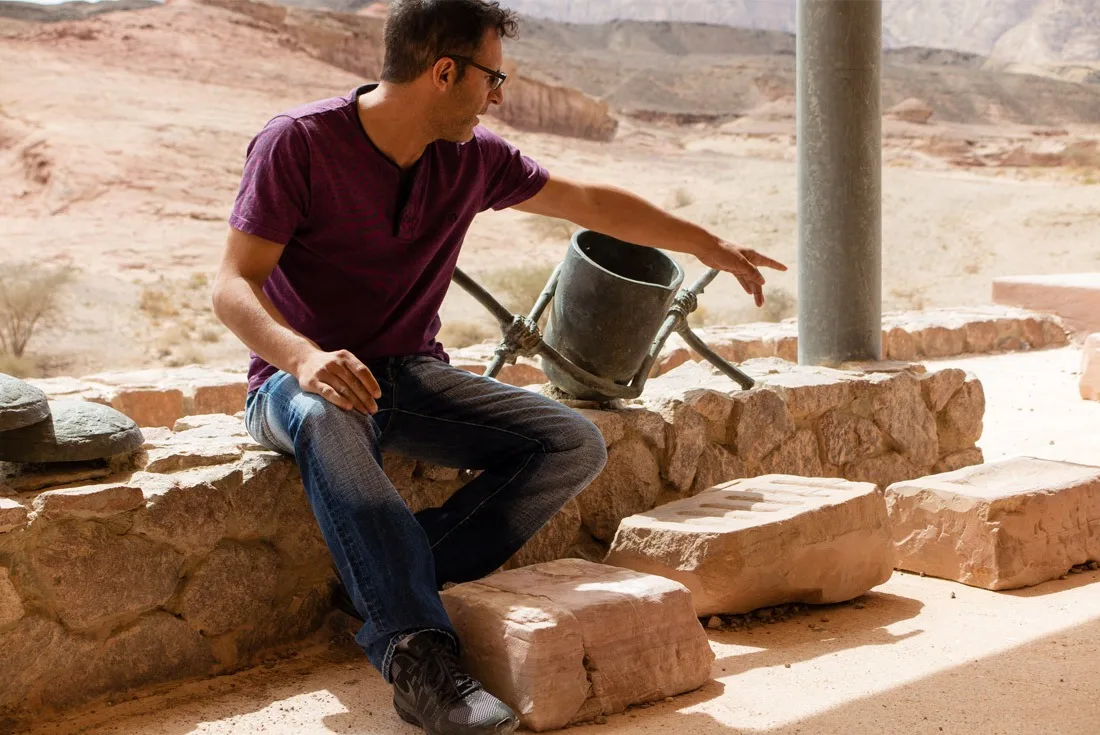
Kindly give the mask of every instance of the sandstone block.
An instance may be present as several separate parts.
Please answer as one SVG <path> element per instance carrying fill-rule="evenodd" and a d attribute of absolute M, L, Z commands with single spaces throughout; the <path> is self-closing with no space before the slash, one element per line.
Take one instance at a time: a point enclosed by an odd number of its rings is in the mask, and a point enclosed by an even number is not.
<path fill-rule="evenodd" d="M 524 726 L 539 732 L 623 711 L 629 706 L 658 700 L 695 689 L 708 681 L 714 657 L 704 631 L 693 611 L 689 593 L 681 585 L 660 577 L 569 559 L 508 571 L 442 592 L 444 604 L 464 645 L 464 660 L 474 676 L 518 713 Z"/>
<path fill-rule="evenodd" d="M 622 521 L 605 563 L 663 576 L 680 582 L 691 590 L 697 617 L 721 613 L 740 613 L 788 602 L 819 604 L 851 600 L 890 578 L 895 562 L 883 493 L 870 484 L 833 479 L 770 475 L 726 483 L 689 499 L 674 502 Z"/>
<path fill-rule="evenodd" d="M 922 394 L 928 407 L 933 413 L 937 413 L 943 409 L 947 402 L 963 385 L 967 378 L 965 371 L 952 368 L 924 374 L 919 378 Z"/>
<path fill-rule="evenodd" d="M 747 469 L 744 462 L 725 446 L 710 443 L 704 450 L 699 459 L 692 490 L 693 495 L 723 483 L 747 476 Z"/>
<path fill-rule="evenodd" d="M 279 560 L 275 551 L 262 545 L 246 546 L 226 542 L 214 550 L 188 580 L 180 600 L 180 611 L 191 626 L 206 636 L 216 636 L 239 627 L 256 624 L 274 613 L 272 608 L 278 576 Z"/>
<path fill-rule="evenodd" d="M 659 414 L 641 407 L 628 407 L 615 412 L 622 418 L 626 437 L 642 439 L 646 444 L 658 451 L 657 457 L 666 449 L 667 440 L 666 435 L 666 425 L 663 417 Z"/>
<path fill-rule="evenodd" d="M 794 432 L 794 424 L 784 402 L 777 392 L 764 388 L 756 388 L 735 396 L 735 405 L 731 419 L 728 445 L 736 449 L 736 454 L 749 464 L 754 464 L 775 449 L 780 443 Z"/>
<path fill-rule="evenodd" d="M 231 489 L 242 484 L 242 470 L 224 466 L 167 475 L 140 472 L 133 475 L 131 482 L 142 488 L 147 504 L 135 514 L 133 531 L 143 536 L 169 545 L 186 555 L 202 554 L 212 550 L 218 541 L 225 536 L 229 511 L 228 495 Z"/>
<path fill-rule="evenodd" d="M 851 464 L 844 469 L 844 477 L 852 481 L 872 483 L 882 490 L 894 483 L 915 478 L 925 474 L 926 468 L 918 467 L 902 454 L 893 451 L 867 458 Z"/>
<path fill-rule="evenodd" d="M 24 607 L 20 596 L 12 584 L 8 570 L 0 567 L 0 629 L 5 627 L 21 619 L 24 613 Z"/>
<path fill-rule="evenodd" d="M 884 444 L 884 437 L 873 421 L 844 412 L 830 411 L 821 418 L 819 425 L 825 461 L 833 465 L 839 466 L 860 460 L 879 452 Z"/>
<path fill-rule="evenodd" d="M 0 498 L 0 533 L 5 533 L 26 525 L 28 514 L 28 510 L 19 503 L 13 500 L 5 498 Z"/>
<path fill-rule="evenodd" d="M 936 418 L 940 451 L 945 453 L 969 449 L 980 439 L 983 431 L 983 421 L 985 409 L 985 400 L 983 387 L 977 378 L 969 377 L 948 401 Z"/>
<path fill-rule="evenodd" d="M 43 697 L 46 704 L 55 707 L 70 707 L 107 693 L 119 693 L 168 681 L 177 681 L 212 673 L 215 663 L 208 642 L 184 622 L 167 613 L 155 612 L 140 619 L 133 625 L 117 633 L 102 643 L 96 644 L 93 653 L 66 661 L 63 667 L 66 686 L 53 686 Z"/>
<path fill-rule="evenodd" d="M 509 569 L 557 560 L 566 556 L 576 540 L 581 527 L 581 514 L 579 505 L 576 500 L 572 500 L 548 523 L 518 552 L 511 558 L 504 568 Z"/>
<path fill-rule="evenodd" d="M 1082 358 L 1080 384 L 1080 395 L 1087 400 L 1100 400 L 1100 332 L 1088 337 L 1084 345 Z"/>
<path fill-rule="evenodd" d="M 809 367 L 769 376 L 762 381 L 769 387 L 776 390 L 783 399 L 792 418 L 797 419 L 815 419 L 828 411 L 841 407 L 849 401 L 850 384 L 852 380 L 852 374 L 825 368 Z"/>
<path fill-rule="evenodd" d="M 692 486 L 699 458 L 708 443 L 708 426 L 706 420 L 700 414 L 685 406 L 679 410 L 672 412 L 665 418 L 669 420 L 671 442 L 669 447 L 665 474 L 671 485 L 679 491 L 686 491 Z"/>
<path fill-rule="evenodd" d="M 993 590 L 1014 589 L 1060 577 L 1072 566 L 1100 558 L 1100 536 L 1094 532 L 1100 523 L 1100 467 L 1020 457 L 895 484 L 887 489 L 887 501 L 901 568 Z"/>
<path fill-rule="evenodd" d="M 171 549 L 134 536 L 118 536 L 102 524 L 90 522 L 80 523 L 64 521 L 46 528 L 26 555 L 28 569 L 48 598 L 53 601 L 56 612 L 68 628 L 80 630 L 122 619 L 163 604 L 174 592 L 182 571 L 183 558 Z"/>
<path fill-rule="evenodd" d="M 112 408 L 84 401 L 58 401 L 49 403 L 50 417 L 26 428 L 4 432 L 0 448 L 0 460 L 25 463 L 74 462 L 106 458 L 139 449 L 143 442 L 141 431 L 132 420 Z"/>
<path fill-rule="evenodd" d="M 224 380 L 195 386 L 190 408 L 192 414 L 226 414 L 231 415 L 244 410 L 247 396 L 247 378 L 243 376 L 235 377 L 229 376 Z"/>
<path fill-rule="evenodd" d="M 984 463 L 984 455 L 980 448 L 974 447 L 945 455 L 936 464 L 932 469 L 933 474 L 940 474 L 953 471 L 967 467 Z"/>
<path fill-rule="evenodd" d="M 604 438 L 606 446 L 610 446 L 625 437 L 625 425 L 620 412 L 590 409 L 581 409 L 577 411 L 587 419 L 597 426 Z"/>
<path fill-rule="evenodd" d="M 817 437 L 812 429 L 805 428 L 799 430 L 760 462 L 760 471 L 765 474 L 784 474 L 808 477 L 818 477 L 824 474 Z"/>
<path fill-rule="evenodd" d="M 918 466 L 930 467 L 936 460 L 940 453 L 936 419 L 925 403 L 919 379 L 905 372 L 896 374 L 878 374 L 870 376 L 866 391 L 870 401 L 870 417 L 908 459 Z"/>
<path fill-rule="evenodd" d="M 49 408 L 46 394 L 38 388 L 26 382 L 4 374 L 0 374 L 0 432 L 27 427 L 44 420 L 49 416 Z"/>
<path fill-rule="evenodd" d="M 111 402 L 111 406 L 134 420 L 139 427 L 171 426 L 185 413 L 183 392 L 175 388 L 152 388 L 121 386 L 115 392 Z"/>
<path fill-rule="evenodd" d="M 0 715 L 40 708 L 43 690 L 57 690 L 67 685 L 67 666 L 82 655 L 92 655 L 92 646 L 67 635 L 63 627 L 54 621 L 36 617 L 24 617 L 12 626 L 0 632 L 0 668 L 3 684 L 0 688 Z"/>
<path fill-rule="evenodd" d="M 138 508 L 144 504 L 144 494 L 139 487 L 125 484 L 88 485 L 77 488 L 44 492 L 36 497 L 33 506 L 39 516 L 53 519 L 66 517 L 79 518 L 88 518 L 110 516 Z"/>
<path fill-rule="evenodd" d="M 659 465 L 648 447 L 641 440 L 629 439 L 615 445 L 608 450 L 608 461 L 604 470 L 577 498 L 583 523 L 595 537 L 607 542 L 612 539 L 621 519 L 653 507 L 662 488 Z"/>

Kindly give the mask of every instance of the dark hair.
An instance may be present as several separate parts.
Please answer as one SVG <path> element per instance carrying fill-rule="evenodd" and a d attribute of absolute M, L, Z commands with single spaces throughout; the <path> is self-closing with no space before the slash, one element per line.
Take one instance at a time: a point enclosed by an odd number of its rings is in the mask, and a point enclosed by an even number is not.
<path fill-rule="evenodd" d="M 471 56 L 477 52 L 487 31 L 495 28 L 502 38 L 514 38 L 518 30 L 518 23 L 514 12 L 500 7 L 499 2 L 484 0 L 393 0 L 384 28 L 385 54 L 381 80 L 392 83 L 407 83 L 413 81 L 435 64 L 442 55 L 453 54 Z M 459 79 L 465 70 L 463 63 L 458 62 L 460 67 Z"/>

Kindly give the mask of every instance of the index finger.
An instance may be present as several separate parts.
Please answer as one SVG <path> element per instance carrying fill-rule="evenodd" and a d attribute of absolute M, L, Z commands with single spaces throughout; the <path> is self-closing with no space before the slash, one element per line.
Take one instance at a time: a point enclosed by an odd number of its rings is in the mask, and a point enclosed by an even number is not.
<path fill-rule="evenodd" d="M 376 379 L 368 367 L 355 357 L 350 354 L 345 361 L 345 367 L 366 390 L 370 395 L 376 399 L 381 397 L 381 389 Z"/>
<path fill-rule="evenodd" d="M 784 271 L 788 270 L 787 266 L 782 263 L 756 251 L 750 251 L 746 254 L 746 258 L 755 265 L 769 267 L 777 270 Z"/>

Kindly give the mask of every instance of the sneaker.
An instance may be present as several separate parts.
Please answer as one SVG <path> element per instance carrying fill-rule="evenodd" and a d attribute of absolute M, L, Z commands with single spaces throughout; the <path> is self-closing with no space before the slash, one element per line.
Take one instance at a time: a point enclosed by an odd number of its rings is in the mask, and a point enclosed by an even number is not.
<path fill-rule="evenodd" d="M 451 639 L 441 632 L 423 631 L 408 636 L 397 645 L 391 659 L 391 677 L 394 688 L 394 708 L 404 721 L 422 728 L 430 735 L 510 735 L 518 726 L 518 718 L 508 706 L 484 690 L 480 684 L 463 670 Z"/>

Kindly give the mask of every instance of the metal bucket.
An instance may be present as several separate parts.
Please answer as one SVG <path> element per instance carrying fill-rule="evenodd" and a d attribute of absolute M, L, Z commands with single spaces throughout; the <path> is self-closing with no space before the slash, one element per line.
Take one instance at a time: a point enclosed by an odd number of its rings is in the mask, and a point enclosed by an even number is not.
<path fill-rule="evenodd" d="M 655 337 L 665 321 L 684 279 L 684 272 L 678 263 L 659 250 L 628 243 L 594 231 L 582 230 L 573 235 L 561 271 L 544 340 L 566 359 L 589 373 L 626 385 L 635 377 L 649 353 Z M 550 381 L 580 399 L 603 400 L 607 396 L 579 382 L 543 356 L 542 366 Z"/>

